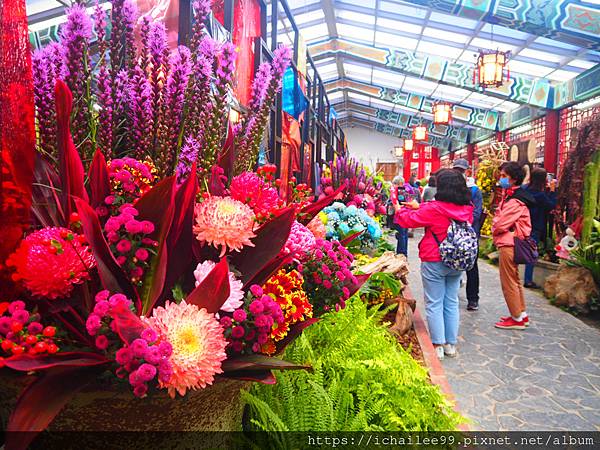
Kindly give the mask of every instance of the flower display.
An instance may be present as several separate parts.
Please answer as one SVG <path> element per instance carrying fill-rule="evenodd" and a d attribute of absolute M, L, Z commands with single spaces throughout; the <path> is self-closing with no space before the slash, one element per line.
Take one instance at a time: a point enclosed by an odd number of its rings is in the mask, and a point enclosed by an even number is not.
<path fill-rule="evenodd" d="M 371 174 L 370 169 L 366 168 L 353 158 L 336 158 L 336 160 L 329 163 L 321 178 L 321 191 L 320 196 L 323 197 L 330 194 L 343 184 L 346 183 L 347 189 L 339 199 L 348 205 L 365 209 L 370 216 L 386 214 L 386 209 L 383 201 L 384 187 L 382 180 Z"/>
<path fill-rule="evenodd" d="M 382 232 L 380 224 L 375 220 L 362 208 L 358 208 L 354 205 L 347 206 L 340 202 L 336 202 L 324 209 L 326 232 L 326 237 L 331 239 L 342 240 L 351 235 L 357 233 L 362 232 L 359 238 L 361 244 L 368 246 L 372 246 L 382 237 Z"/>
<path fill-rule="evenodd" d="M 303 276 L 296 270 L 287 271 L 283 269 L 268 280 L 263 286 L 263 294 L 270 296 L 279 304 L 284 316 L 284 321 L 273 327 L 270 336 L 273 341 L 278 341 L 284 338 L 289 331 L 290 325 L 307 319 L 312 317 L 312 306 L 308 299 L 307 295 L 303 288 Z M 262 349 L 266 354 L 271 354 L 275 346 L 268 342 Z"/>
<path fill-rule="evenodd" d="M 327 219 L 327 215 L 321 212 L 316 216 L 308 223 L 307 228 L 312 232 L 316 239 L 325 239 L 327 231 L 324 223 Z"/>
<path fill-rule="evenodd" d="M 258 175 L 252 172 L 245 172 L 232 179 L 230 187 L 230 196 L 234 199 L 242 202 L 250 206 L 256 215 L 257 221 L 261 222 L 271 217 L 280 207 L 282 202 L 276 189 L 270 185 Z"/>
<path fill-rule="evenodd" d="M 15 356 L 23 354 L 35 355 L 50 354 L 54 354 L 58 352 L 59 348 L 56 344 L 56 327 L 50 326 L 44 327 L 40 321 L 40 315 L 31 313 L 27 310 L 24 302 L 19 300 L 9 302 L 4 302 L 0 303 L 0 353 L 9 356 Z M 0 367 L 2 367 L 4 357 L 0 357 Z"/>
<path fill-rule="evenodd" d="M 304 289 L 313 307 L 314 314 L 318 316 L 334 308 L 337 310 L 345 308 L 345 302 L 350 296 L 350 287 L 357 284 L 358 281 L 350 269 L 354 258 L 346 248 L 337 241 L 318 239 L 314 248 L 304 253 L 298 270 L 302 272 L 304 279 Z"/>
<path fill-rule="evenodd" d="M 263 352 L 263 346 L 267 346 L 271 339 L 272 330 L 277 328 L 285 323 L 284 314 L 280 305 L 271 295 L 266 295 L 261 287 L 257 285 L 253 285 L 246 297 L 243 306 L 230 314 L 223 314 L 219 321 L 225 330 L 225 335 L 228 341 L 228 352 L 232 354 L 244 354 L 249 355 Z"/>
<path fill-rule="evenodd" d="M 172 373 L 168 381 L 160 381 L 160 386 L 167 388 L 170 396 L 174 399 L 176 392 L 183 397 L 188 389 L 194 389 L 203 388 L 213 383 L 215 374 L 222 373 L 221 364 L 226 357 L 225 349 L 227 344 L 223 334 L 223 329 L 213 314 L 210 314 L 194 305 L 188 304 L 184 301 L 178 304 L 167 301 L 164 307 L 155 308 L 151 316 L 147 320 L 148 324 L 158 335 L 158 339 L 168 341 L 172 347 L 172 353 L 169 359 L 172 369 Z"/>
<path fill-rule="evenodd" d="M 315 236 L 308 228 L 297 221 L 294 221 L 290 233 L 283 250 L 286 253 L 291 253 L 295 254 L 313 248 L 316 242 Z"/>
<path fill-rule="evenodd" d="M 58 227 L 47 227 L 32 233 L 26 237 L 12 255 L 6 261 L 7 267 L 14 268 L 13 279 L 23 284 L 34 296 L 55 299 L 67 296 L 73 289 L 75 285 L 89 279 L 89 272 L 95 265 L 95 260 L 85 240 L 84 236 L 77 234 L 66 228 Z"/>
<path fill-rule="evenodd" d="M 230 293 L 228 298 L 220 309 L 227 312 L 232 312 L 238 308 L 243 304 L 243 299 L 244 295 L 242 282 L 236 278 L 233 272 L 229 271 L 229 285 Z M 216 265 L 216 263 L 209 261 L 205 261 L 198 264 L 194 272 L 194 276 L 196 280 L 195 285 L 198 286 L 206 278 Z"/>
<path fill-rule="evenodd" d="M 129 275 L 132 282 L 136 284 L 141 285 L 142 278 L 150 263 L 150 258 L 155 252 L 155 248 L 158 243 L 147 236 L 153 233 L 155 228 L 152 222 L 144 220 L 140 221 L 135 218 L 139 215 L 137 209 L 130 205 L 125 203 L 119 209 L 120 213 L 109 218 L 105 224 L 104 229 L 107 239 L 116 257 L 116 261 L 125 271 Z"/>
<path fill-rule="evenodd" d="M 245 246 L 254 246 L 251 240 L 255 235 L 253 231 L 255 222 L 254 214 L 249 206 L 239 201 L 229 197 L 210 196 L 201 203 L 197 204 L 195 210 L 195 219 L 194 232 L 198 240 L 205 242 L 217 248 L 221 247 L 221 257 L 229 250 L 239 251 Z"/>
<path fill-rule="evenodd" d="M 140 161 L 129 157 L 125 157 L 120 159 L 114 159 L 108 162 L 109 175 L 111 183 L 111 195 L 105 199 L 105 204 L 110 208 L 119 207 L 126 203 L 131 203 L 149 190 L 155 182 L 155 174 L 156 170 L 151 162 L 145 161 Z"/>

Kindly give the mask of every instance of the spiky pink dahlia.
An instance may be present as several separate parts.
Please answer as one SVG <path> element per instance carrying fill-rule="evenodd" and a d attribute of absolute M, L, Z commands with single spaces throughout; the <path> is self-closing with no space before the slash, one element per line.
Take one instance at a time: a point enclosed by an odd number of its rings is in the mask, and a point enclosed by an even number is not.
<path fill-rule="evenodd" d="M 196 223 L 194 227 L 194 232 L 198 240 L 206 242 L 217 248 L 221 247 L 221 257 L 225 254 L 228 249 L 239 251 L 245 246 L 254 246 L 250 239 L 256 236 L 253 231 L 255 220 L 255 216 L 250 207 L 239 201 L 228 197 L 211 196 L 195 207 Z"/>
<path fill-rule="evenodd" d="M 232 312 L 239 308 L 243 303 L 244 292 L 242 291 L 243 285 L 242 281 L 236 279 L 235 275 L 229 270 L 229 277 L 230 295 L 220 309 L 227 312 Z M 209 261 L 205 261 L 202 263 L 198 264 L 194 274 L 196 281 L 195 285 L 197 286 L 206 278 L 216 265 L 216 263 Z"/>
<path fill-rule="evenodd" d="M 144 319 L 158 335 L 160 340 L 169 342 L 172 347 L 172 353 L 169 359 L 173 372 L 168 381 L 160 381 L 160 387 L 168 389 L 169 394 L 173 399 L 178 392 L 182 397 L 190 389 L 204 388 L 213 383 L 215 374 L 222 373 L 221 362 L 226 359 L 225 349 L 227 344 L 222 327 L 213 314 L 208 313 L 205 308 L 199 309 L 196 305 L 188 304 L 184 300 L 178 304 L 167 301 L 164 307 L 155 308 L 151 317 Z"/>
<path fill-rule="evenodd" d="M 276 211 L 279 205 L 279 195 L 277 190 L 260 177 L 255 172 L 245 172 L 233 178 L 230 187 L 230 193 L 231 197 L 244 203 L 250 206 L 257 216 L 267 217 L 272 213 Z"/>
<path fill-rule="evenodd" d="M 96 264 L 90 248 L 85 242 L 84 237 L 66 228 L 56 227 L 46 227 L 32 233 L 22 240 L 18 248 L 9 257 L 6 262 L 7 266 L 16 269 L 12 276 L 15 281 L 20 281 L 34 296 L 54 299 L 68 296 L 76 285 L 90 278 L 89 272 Z"/>

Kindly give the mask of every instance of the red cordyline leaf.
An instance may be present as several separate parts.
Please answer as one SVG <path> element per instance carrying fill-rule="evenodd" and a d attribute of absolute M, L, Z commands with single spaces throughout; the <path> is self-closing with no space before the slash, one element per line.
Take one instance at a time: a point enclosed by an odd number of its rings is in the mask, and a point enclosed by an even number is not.
<path fill-rule="evenodd" d="M 260 273 L 269 266 L 272 260 L 279 255 L 286 243 L 290 233 L 292 225 L 295 219 L 295 211 L 291 208 L 287 208 L 278 216 L 261 226 L 256 232 L 256 237 L 250 240 L 254 243 L 254 247 L 245 246 L 239 253 L 235 253 L 231 255 L 231 262 L 238 270 L 242 275 L 242 280 L 245 284 L 256 277 Z"/>
<path fill-rule="evenodd" d="M 205 308 L 210 313 L 217 313 L 230 295 L 229 274 L 229 268 L 226 258 L 223 258 L 212 270 L 200 284 L 190 293 L 186 299 L 187 304 L 193 304 L 201 308 Z"/>
<path fill-rule="evenodd" d="M 63 353 L 36 355 L 22 354 L 17 356 L 13 356 L 4 360 L 6 366 L 14 370 L 26 372 L 38 370 L 43 370 L 58 366 L 67 367 L 80 367 L 100 365 L 109 362 L 106 358 L 100 354 L 87 352 L 65 352 Z"/>
<path fill-rule="evenodd" d="M 100 373 L 106 369 L 102 366 L 95 366 L 91 367 L 58 367 L 41 372 L 39 376 L 27 386 L 20 396 L 15 407 L 8 420 L 5 446 L 6 450 L 22 450 L 26 449 L 38 433 L 46 429 L 63 408 L 74 396 L 80 390 L 88 384 L 95 380 Z"/>
<path fill-rule="evenodd" d="M 111 308 L 111 315 L 116 332 L 124 343 L 131 344 L 135 339 L 139 338 L 142 332 L 146 327 L 139 317 L 134 314 L 130 309 L 121 305 Z"/>
<path fill-rule="evenodd" d="M 233 169 L 234 153 L 235 151 L 234 146 L 235 140 L 235 136 L 233 132 L 231 122 L 228 122 L 227 134 L 224 145 L 218 160 L 218 165 L 224 170 L 224 174 L 228 179 L 231 177 Z M 217 193 L 212 195 L 218 195 Z"/>
<path fill-rule="evenodd" d="M 280 254 L 267 263 L 254 277 L 244 284 L 244 289 L 246 290 L 250 288 L 254 284 L 259 285 L 263 285 L 270 277 L 276 273 L 283 267 L 293 262 L 294 256 L 298 253 L 292 253 L 288 254 L 280 253 Z"/>
<path fill-rule="evenodd" d="M 371 275 L 372 274 L 360 274 L 355 276 L 357 280 L 357 283 L 353 285 L 348 286 L 349 292 L 350 290 L 350 296 L 351 296 L 358 291 L 363 284 L 368 280 Z"/>
<path fill-rule="evenodd" d="M 69 219 L 65 217 L 62 207 L 62 202 L 59 195 L 60 190 L 58 187 L 61 183 L 58 175 L 46 157 L 38 153 L 36 157 L 34 171 L 34 182 L 32 188 L 32 213 L 42 227 L 55 226 L 66 226 Z"/>
<path fill-rule="evenodd" d="M 347 237 L 341 241 L 339 243 L 345 247 L 357 238 L 364 233 L 364 229 L 363 231 L 357 232 Z"/>
<path fill-rule="evenodd" d="M 72 109 L 72 95 L 66 84 L 62 80 L 57 80 L 55 88 L 55 92 L 57 131 L 57 138 L 60 167 L 60 176 L 62 180 L 63 198 L 63 206 L 66 218 L 69 217 L 72 211 L 72 198 L 77 197 L 89 202 L 88 196 L 84 184 L 84 169 L 78 152 L 73 142 L 70 130 L 70 117 Z"/>
<path fill-rule="evenodd" d="M 151 221 L 155 226 L 154 232 L 149 236 L 158 242 L 157 255 L 151 259 L 149 268 L 144 279 L 141 297 L 142 307 L 142 314 L 148 314 L 152 309 L 163 292 L 166 277 L 168 258 L 168 249 L 166 243 L 166 238 L 173 221 L 176 183 L 176 176 L 171 176 L 163 180 L 142 196 L 134 205 L 139 213 L 137 219 L 141 221 L 146 220 Z"/>
<path fill-rule="evenodd" d="M 298 221 L 303 224 L 306 225 L 324 208 L 334 201 L 336 196 L 345 190 L 347 186 L 345 182 L 331 194 L 303 208 L 298 215 L 299 216 Z"/>
<path fill-rule="evenodd" d="M 95 211 L 83 200 L 75 198 L 75 202 L 82 226 L 84 234 L 93 252 L 96 262 L 99 275 L 104 288 L 108 290 L 112 293 L 123 293 L 129 298 L 139 303 L 137 293 L 126 275 L 116 261 L 103 235 L 98 217 Z"/>
<path fill-rule="evenodd" d="M 276 343 L 276 350 L 275 354 L 278 355 L 282 353 L 288 345 L 302 333 L 304 329 L 321 320 L 317 318 L 310 318 L 300 322 L 296 323 L 290 326 L 290 328 L 286 336 L 281 340 Z"/>
<path fill-rule="evenodd" d="M 223 378 L 232 379 L 243 381 L 248 381 L 257 382 L 262 384 L 271 385 L 276 384 L 276 379 L 272 371 L 268 370 L 257 370 L 255 371 L 234 371 L 225 373 L 221 375 Z"/>
<path fill-rule="evenodd" d="M 110 195 L 110 186 L 109 173 L 105 158 L 100 149 L 97 149 L 94 155 L 88 174 L 89 184 L 91 192 L 90 201 L 92 207 L 96 207 L 104 204 L 105 198 Z"/>
<path fill-rule="evenodd" d="M 167 296 L 171 294 L 171 288 L 177 281 L 188 267 L 193 257 L 193 246 L 194 240 L 193 229 L 195 198 L 198 191 L 198 182 L 196 172 L 196 163 L 193 163 L 190 174 L 186 180 L 178 187 L 175 197 L 175 206 L 172 224 L 166 239 L 168 252 L 168 258 L 167 269 L 163 291 L 159 301 L 163 300 Z"/>

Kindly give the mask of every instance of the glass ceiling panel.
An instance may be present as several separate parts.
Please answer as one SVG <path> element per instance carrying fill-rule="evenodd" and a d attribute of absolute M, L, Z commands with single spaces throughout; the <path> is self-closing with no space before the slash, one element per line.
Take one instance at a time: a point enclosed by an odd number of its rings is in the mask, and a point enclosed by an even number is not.
<path fill-rule="evenodd" d="M 526 63 L 512 59 L 508 63 L 509 70 L 512 72 L 520 73 L 527 76 L 544 77 L 550 73 L 554 69 L 533 64 Z"/>
<path fill-rule="evenodd" d="M 576 67 L 587 70 L 596 65 L 596 63 L 579 59 L 573 59 L 567 64 L 570 66 Z"/>
<path fill-rule="evenodd" d="M 379 5 L 379 9 L 401 15 L 408 16 L 408 17 L 425 18 L 428 12 L 426 9 L 419 8 L 415 6 L 388 2 L 386 1 L 380 1 Z"/>
<path fill-rule="evenodd" d="M 60 7 L 65 6 L 57 1 L 49 0 L 27 0 L 26 5 L 26 12 L 28 16 Z"/>
<path fill-rule="evenodd" d="M 560 48 L 564 49 L 577 51 L 580 48 L 575 46 L 558 41 L 553 40 L 542 37 L 535 38 L 535 42 L 541 44 Z"/>
<path fill-rule="evenodd" d="M 344 19 L 371 25 L 375 24 L 375 18 L 373 15 L 369 15 L 346 10 L 336 10 L 336 17 Z"/>
<path fill-rule="evenodd" d="M 296 9 L 301 7 L 319 2 L 321 0 L 287 0 L 287 2 L 291 9 Z"/>
<path fill-rule="evenodd" d="M 376 0 L 345 0 L 342 2 L 338 2 L 342 4 L 347 3 L 353 5 L 370 8 L 375 8 L 376 2 Z M 337 1 L 336 4 L 338 3 Z"/>
<path fill-rule="evenodd" d="M 533 37 L 530 34 L 509 28 L 497 25 L 485 24 L 482 29 L 482 32 L 491 34 L 492 36 L 497 35 L 508 37 L 515 39 L 519 39 L 525 41 Z"/>
<path fill-rule="evenodd" d="M 330 101 L 332 101 L 343 97 L 344 93 L 342 91 L 338 91 L 327 95 Z"/>
<path fill-rule="evenodd" d="M 388 71 L 383 70 L 373 69 L 373 82 L 384 86 L 388 86 L 398 88 L 402 85 L 406 77 L 403 75 Z"/>
<path fill-rule="evenodd" d="M 309 27 L 302 28 L 300 32 L 304 38 L 307 42 L 322 38 L 329 36 L 327 25 L 324 23 L 323 23 Z"/>
<path fill-rule="evenodd" d="M 479 38 L 475 37 L 471 42 L 470 46 L 473 48 L 489 49 L 494 50 L 498 49 L 502 51 L 510 51 L 514 52 L 517 48 L 517 47 L 495 41 L 493 41 L 486 39 Z"/>
<path fill-rule="evenodd" d="M 406 22 L 384 18 L 377 18 L 377 28 L 382 27 L 400 31 L 408 33 L 420 34 L 423 27 L 419 25 L 413 24 Z"/>
<path fill-rule="evenodd" d="M 400 48 L 405 49 L 410 51 L 414 51 L 416 47 L 419 42 L 418 39 L 407 38 L 403 37 L 393 34 L 380 31 L 375 32 L 375 42 L 377 45 L 395 48 Z"/>
<path fill-rule="evenodd" d="M 443 57 L 455 59 L 463 53 L 463 48 L 455 48 L 423 41 L 421 41 L 417 48 L 417 52 L 425 53 Z"/>
<path fill-rule="evenodd" d="M 477 21 L 456 16 L 448 15 L 433 11 L 430 17 L 430 21 L 439 23 L 444 24 L 451 24 L 463 28 L 470 30 L 474 30 L 478 24 Z"/>
<path fill-rule="evenodd" d="M 578 74 L 577 72 L 562 70 L 555 70 L 547 75 L 546 78 L 547 78 L 553 81 L 567 81 L 577 76 Z"/>
<path fill-rule="evenodd" d="M 434 28 L 426 27 L 423 31 L 423 35 L 426 36 L 461 44 L 466 44 L 472 37 L 464 34 L 451 32 Z"/>
<path fill-rule="evenodd" d="M 344 38 L 350 40 L 367 42 L 372 44 L 374 37 L 374 31 L 371 29 L 358 27 L 356 26 L 339 23 L 337 25 L 337 30 L 339 35 Z"/>
<path fill-rule="evenodd" d="M 295 15 L 294 17 L 296 24 L 300 26 L 302 24 L 317 20 L 325 20 L 324 14 L 323 10 L 319 9 L 317 10 L 311 11 L 307 13 Z"/>
<path fill-rule="evenodd" d="M 552 53 L 539 51 L 530 49 L 522 49 L 518 54 L 518 56 L 529 57 L 527 58 L 532 58 L 544 61 L 557 62 L 555 63 L 561 62 L 564 58 L 564 56 L 557 55 Z"/>

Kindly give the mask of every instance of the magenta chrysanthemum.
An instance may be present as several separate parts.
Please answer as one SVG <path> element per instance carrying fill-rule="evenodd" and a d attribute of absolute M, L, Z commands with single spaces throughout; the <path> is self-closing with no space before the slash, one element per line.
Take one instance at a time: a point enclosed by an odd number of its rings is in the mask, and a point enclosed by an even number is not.
<path fill-rule="evenodd" d="M 83 243 L 83 236 L 77 234 L 68 229 L 59 227 L 46 227 L 31 234 L 24 239 L 16 250 L 7 260 L 7 266 L 16 268 L 12 279 L 19 281 L 35 296 L 53 299 L 64 297 L 71 293 L 75 285 L 89 279 L 89 270 L 95 266 L 95 260 L 88 246 Z"/>
<path fill-rule="evenodd" d="M 243 285 L 242 281 L 236 279 L 235 275 L 229 270 L 229 277 L 230 295 L 220 309 L 227 312 L 232 312 L 239 308 L 243 303 L 244 292 L 242 291 Z M 206 278 L 216 265 L 216 263 L 209 261 L 205 261 L 205 262 L 198 264 L 194 274 L 196 281 L 195 285 L 197 286 Z"/>
<path fill-rule="evenodd" d="M 169 342 L 172 347 L 172 353 L 169 359 L 173 372 L 167 382 L 160 381 L 160 386 L 168 389 L 169 395 L 174 399 L 176 392 L 183 396 L 188 389 L 204 388 L 213 383 L 215 374 L 222 373 L 221 362 L 226 359 L 225 349 L 227 344 L 221 326 L 213 314 L 209 314 L 205 309 L 200 309 L 195 305 L 188 304 L 184 301 L 178 304 L 167 301 L 164 307 L 155 308 L 151 317 L 145 320 L 158 334 L 160 340 Z"/>
<path fill-rule="evenodd" d="M 316 242 L 315 236 L 313 234 L 307 227 L 296 221 L 294 221 L 287 241 L 284 248 L 284 253 L 296 253 L 310 250 L 315 246 Z"/>
<path fill-rule="evenodd" d="M 245 172 L 233 178 L 230 187 L 230 193 L 231 197 L 244 203 L 250 206 L 257 216 L 267 217 L 278 208 L 279 196 L 277 190 L 271 186 L 254 172 Z"/>
<path fill-rule="evenodd" d="M 196 206 L 195 211 L 196 221 L 194 232 L 198 240 L 206 242 L 217 248 L 221 247 L 221 257 L 225 254 L 228 249 L 239 251 L 245 246 L 254 246 L 250 239 L 256 236 L 253 231 L 255 217 L 250 207 L 239 201 L 229 197 L 211 196 Z"/>

